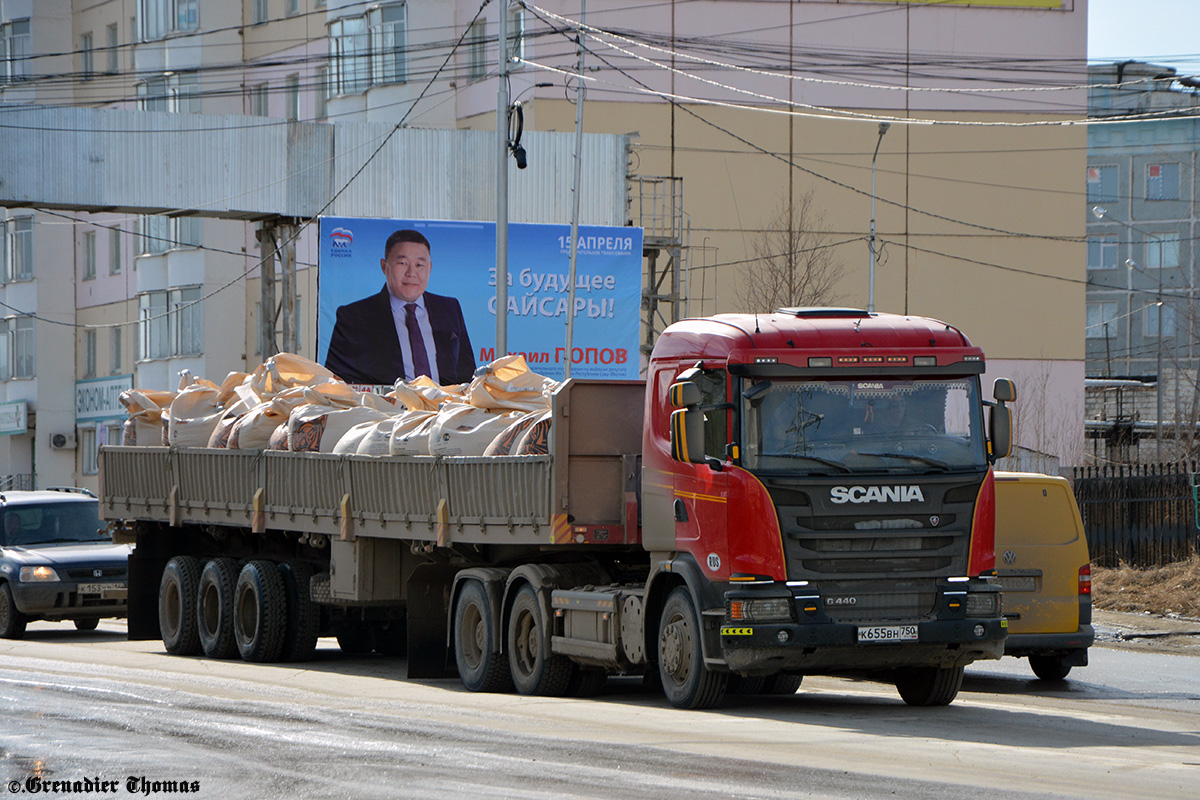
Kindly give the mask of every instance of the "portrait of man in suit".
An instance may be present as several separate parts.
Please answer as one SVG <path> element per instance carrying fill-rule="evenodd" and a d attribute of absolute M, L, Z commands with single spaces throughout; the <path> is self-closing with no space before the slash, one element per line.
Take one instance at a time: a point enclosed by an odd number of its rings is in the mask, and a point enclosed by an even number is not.
<path fill-rule="evenodd" d="M 350 384 L 392 384 L 398 377 L 409 381 L 421 375 L 427 375 L 441 385 L 469 382 L 477 366 L 458 299 L 426 291 L 432 268 L 431 245 L 420 231 L 405 229 L 395 231 L 387 240 L 380 264 L 386 283 L 378 294 L 338 307 L 325 362 L 326 367 Z"/>

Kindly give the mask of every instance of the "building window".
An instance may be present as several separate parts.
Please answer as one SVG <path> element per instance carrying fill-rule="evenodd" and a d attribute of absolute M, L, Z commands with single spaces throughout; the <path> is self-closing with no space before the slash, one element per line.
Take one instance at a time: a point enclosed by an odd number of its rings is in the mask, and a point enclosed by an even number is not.
<path fill-rule="evenodd" d="M 106 71 L 110 74 L 116 74 L 119 70 L 119 37 L 118 24 L 114 23 L 107 26 L 106 31 L 106 48 L 107 60 Z"/>
<path fill-rule="evenodd" d="M 374 85 L 400 83 L 407 81 L 406 44 L 407 16 L 407 3 L 393 3 L 371 9 L 368 13 L 368 20 L 370 39 L 371 79 Z"/>
<path fill-rule="evenodd" d="M 98 474 L 98 440 L 96 428 L 78 428 L 78 439 L 81 461 L 81 473 L 87 475 L 93 475 Z"/>
<path fill-rule="evenodd" d="M 3 281 L 6 283 L 33 279 L 33 221 L 31 217 L 18 217 L 4 220 L 2 226 L 3 234 L 0 238 L 0 255 L 3 261 Z"/>
<path fill-rule="evenodd" d="M 360 93 L 368 89 L 369 75 L 369 62 L 368 43 L 365 17 L 345 17 L 329 24 L 330 59 L 334 95 L 339 95 Z"/>
<path fill-rule="evenodd" d="M 12 82 L 30 79 L 32 72 L 31 30 L 29 19 L 23 19 L 0 24 L 0 59 L 3 63 L 3 73 L 0 77 L 0 81 Z"/>
<path fill-rule="evenodd" d="M 1094 235 L 1088 237 L 1088 250 L 1087 269 L 1116 269 L 1118 262 L 1118 252 L 1119 248 L 1117 237 L 1113 235 Z"/>
<path fill-rule="evenodd" d="M 1143 323 L 1143 335 L 1148 338 L 1155 338 L 1159 336 L 1159 316 L 1161 312 L 1161 334 L 1162 338 L 1174 337 L 1176 332 L 1176 318 L 1174 306 L 1159 302 L 1152 302 L 1144 306 Z"/>
<path fill-rule="evenodd" d="M 141 338 L 139 353 L 141 359 L 152 359 L 202 354 L 203 331 L 200 287 L 194 286 L 139 294 L 139 322 Z"/>
<path fill-rule="evenodd" d="M 113 375 L 121 372 L 123 363 L 122 340 L 122 328 L 118 326 L 110 328 L 110 361 L 109 370 Z"/>
<path fill-rule="evenodd" d="M 116 275 L 120 274 L 122 266 L 121 261 L 121 242 L 122 232 L 119 227 L 109 228 L 109 275 Z"/>
<path fill-rule="evenodd" d="M 138 217 L 138 251 L 140 255 L 163 253 L 173 248 L 199 247 L 201 238 L 201 223 L 199 217 L 185 217 L 147 216 L 143 215 Z"/>
<path fill-rule="evenodd" d="M 296 121 L 300 118 L 299 106 L 300 108 L 299 98 L 300 94 L 299 89 L 299 74 L 293 74 L 286 77 L 285 82 L 285 117 L 290 121 Z"/>
<path fill-rule="evenodd" d="M 172 33 L 196 30 L 199 26 L 198 14 L 199 0 L 138 0 L 136 21 L 138 35 L 141 41 L 158 40 Z"/>
<path fill-rule="evenodd" d="M 486 75 L 486 20 L 478 19 L 472 23 L 465 39 L 465 43 L 467 47 L 467 79 L 472 82 L 481 79 Z"/>
<path fill-rule="evenodd" d="M 250 114 L 257 116 L 269 116 L 268 93 L 268 84 L 264 82 L 251 87 L 250 90 Z"/>
<path fill-rule="evenodd" d="M 286 0 L 285 5 L 285 16 L 291 16 L 299 13 L 299 0 Z"/>
<path fill-rule="evenodd" d="M 94 61 L 93 34 L 89 32 L 81 35 L 79 44 L 80 54 L 81 76 L 83 80 L 90 80 L 94 73 Z"/>
<path fill-rule="evenodd" d="M 1148 268 L 1177 268 L 1180 263 L 1180 241 L 1174 234 L 1167 234 L 1172 238 L 1151 238 L 1146 240 L 1146 264 Z"/>
<path fill-rule="evenodd" d="M 96 238 L 94 230 L 83 233 L 82 240 L 82 256 L 83 271 L 82 280 L 94 280 L 96 276 Z"/>
<path fill-rule="evenodd" d="M 160 111 L 164 112 L 168 110 L 168 96 L 166 75 L 148 79 L 137 83 L 136 87 L 138 110 L 145 111 Z"/>
<path fill-rule="evenodd" d="M 321 66 L 316 69 L 315 74 L 315 87 L 314 87 L 316 103 L 315 119 L 319 120 L 327 118 L 328 114 L 329 84 L 329 75 L 327 67 Z"/>
<path fill-rule="evenodd" d="M 1112 202 L 1117 199 L 1118 185 L 1118 171 L 1116 165 L 1107 165 L 1103 166 L 1088 166 L 1087 171 L 1087 194 L 1088 202 Z"/>
<path fill-rule="evenodd" d="M 97 373 L 97 334 L 95 330 L 90 329 L 83 332 L 83 347 L 84 353 L 83 378 L 94 378 Z"/>
<path fill-rule="evenodd" d="M 252 24 L 259 24 L 267 22 L 269 18 L 268 9 L 268 0 L 253 0 L 252 20 Z"/>
<path fill-rule="evenodd" d="M 34 321 L 32 316 L 9 317 L 0 322 L 0 381 L 15 378 L 33 378 L 35 374 L 34 369 Z"/>
<path fill-rule="evenodd" d="M 160 111 L 176 113 L 200 113 L 200 104 L 198 89 L 198 76 L 194 73 L 183 75 L 172 73 L 167 73 L 139 82 L 136 87 L 139 111 Z"/>
<path fill-rule="evenodd" d="M 1179 200 L 1180 164 L 1172 161 L 1171 163 L 1162 163 L 1148 164 L 1146 168 L 1146 200 Z"/>
<path fill-rule="evenodd" d="M 508 12 L 507 27 L 508 53 L 510 59 L 523 59 L 525 55 L 525 20 L 524 9 L 518 8 L 510 8 Z M 516 69 L 521 65 L 511 65 Z"/>
<path fill-rule="evenodd" d="M 1116 332 L 1115 322 L 1117 315 L 1117 302 L 1089 302 L 1086 309 L 1087 313 L 1086 320 L 1086 338 L 1111 338 Z"/>

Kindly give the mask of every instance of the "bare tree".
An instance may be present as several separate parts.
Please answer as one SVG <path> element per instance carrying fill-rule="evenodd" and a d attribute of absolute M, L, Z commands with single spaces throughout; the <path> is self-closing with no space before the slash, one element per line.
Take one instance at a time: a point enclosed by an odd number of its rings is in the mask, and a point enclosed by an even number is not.
<path fill-rule="evenodd" d="M 841 299 L 834 290 L 844 273 L 844 266 L 835 258 L 829 234 L 825 232 L 825 213 L 814 203 L 813 192 L 809 191 L 792 201 L 790 212 L 786 198 L 765 231 L 752 242 L 753 261 L 744 268 L 737 295 L 741 307 L 744 311 L 765 313 L 783 307 L 829 305 Z"/>

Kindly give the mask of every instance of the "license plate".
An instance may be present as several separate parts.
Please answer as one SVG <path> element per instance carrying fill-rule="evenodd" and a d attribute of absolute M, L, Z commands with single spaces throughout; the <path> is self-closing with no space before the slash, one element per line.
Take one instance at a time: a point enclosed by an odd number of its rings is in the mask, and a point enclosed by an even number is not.
<path fill-rule="evenodd" d="M 1011 592 L 1032 592 L 1036 590 L 1036 578 L 1032 576 L 1023 576 L 1021 577 L 1002 577 L 999 581 L 1002 591 Z"/>
<path fill-rule="evenodd" d="M 105 598 L 117 598 L 126 596 L 127 588 L 125 582 L 112 582 L 110 583 L 82 583 L 78 585 L 77 592 L 81 594 L 98 594 Z"/>
<path fill-rule="evenodd" d="M 857 638 L 860 643 L 882 643 L 904 641 L 918 641 L 918 628 L 914 625 L 901 625 L 899 626 L 886 626 L 860 627 L 857 631 Z"/>

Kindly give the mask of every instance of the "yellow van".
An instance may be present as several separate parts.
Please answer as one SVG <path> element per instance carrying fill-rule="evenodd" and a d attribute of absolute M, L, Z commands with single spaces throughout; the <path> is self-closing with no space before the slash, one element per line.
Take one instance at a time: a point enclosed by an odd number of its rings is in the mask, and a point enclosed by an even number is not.
<path fill-rule="evenodd" d="M 997 472 L 995 476 L 996 514 L 995 548 L 998 579 L 1003 589 L 1003 609 L 1010 625 L 1005 647 L 1005 656 L 1028 657 L 1034 674 L 1042 680 L 1063 680 L 1074 666 L 1087 666 L 1087 649 L 1093 642 L 1090 559 L 1081 516 L 1068 480 L 1063 478 L 1033 473 Z"/>

